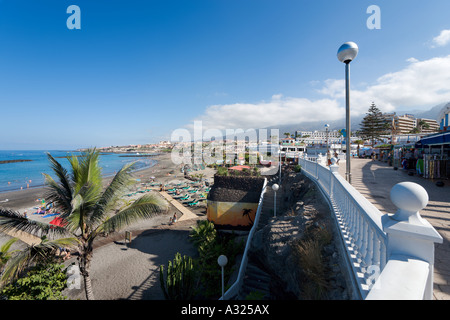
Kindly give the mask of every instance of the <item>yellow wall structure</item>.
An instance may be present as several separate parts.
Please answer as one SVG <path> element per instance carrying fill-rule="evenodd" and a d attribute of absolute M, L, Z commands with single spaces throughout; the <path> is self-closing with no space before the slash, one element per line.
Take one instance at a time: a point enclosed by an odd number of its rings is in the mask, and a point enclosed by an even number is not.
<path fill-rule="evenodd" d="M 235 226 L 252 227 L 258 207 L 258 203 L 225 202 L 207 200 L 207 219 L 212 222 L 216 225 L 231 226 Z M 249 212 L 249 214 L 245 216 L 244 212 Z"/>

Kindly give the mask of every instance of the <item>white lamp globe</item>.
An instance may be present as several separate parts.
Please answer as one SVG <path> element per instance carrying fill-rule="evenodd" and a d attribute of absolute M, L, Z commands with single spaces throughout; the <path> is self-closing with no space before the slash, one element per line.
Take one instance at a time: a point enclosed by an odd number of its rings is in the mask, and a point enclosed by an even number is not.
<path fill-rule="evenodd" d="M 358 46 L 353 42 L 346 42 L 338 49 L 337 56 L 339 60 L 340 61 L 344 63 L 348 63 L 354 60 L 356 57 L 358 53 Z"/>
<path fill-rule="evenodd" d="M 219 266 L 223 267 L 227 264 L 228 260 L 226 256 L 224 255 L 220 255 L 218 258 L 217 263 L 218 261 Z"/>

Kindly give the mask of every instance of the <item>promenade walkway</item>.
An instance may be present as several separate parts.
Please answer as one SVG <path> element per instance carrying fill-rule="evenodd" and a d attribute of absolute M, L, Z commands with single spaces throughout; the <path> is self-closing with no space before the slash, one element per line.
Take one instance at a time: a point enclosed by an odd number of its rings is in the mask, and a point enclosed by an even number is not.
<path fill-rule="evenodd" d="M 395 213 L 396 208 L 390 199 L 390 191 L 392 187 L 398 183 L 406 181 L 414 182 L 425 188 L 429 196 L 429 203 L 420 213 L 423 218 L 427 219 L 440 234 L 443 238 L 443 243 L 435 245 L 434 288 L 434 299 L 439 300 L 450 300 L 450 181 L 444 181 L 446 186 L 442 187 L 436 186 L 434 181 L 416 176 L 409 176 L 406 170 L 395 170 L 390 166 L 383 162 L 356 158 L 351 160 L 352 185 L 383 213 Z M 339 172 L 344 178 L 346 169 L 345 161 L 340 162 Z"/>
<path fill-rule="evenodd" d="M 198 216 L 191 211 L 178 201 L 170 196 L 167 192 L 163 191 L 159 191 L 160 195 L 162 196 L 177 209 L 183 214 L 179 219 L 179 221 L 194 219 L 198 219 Z"/>

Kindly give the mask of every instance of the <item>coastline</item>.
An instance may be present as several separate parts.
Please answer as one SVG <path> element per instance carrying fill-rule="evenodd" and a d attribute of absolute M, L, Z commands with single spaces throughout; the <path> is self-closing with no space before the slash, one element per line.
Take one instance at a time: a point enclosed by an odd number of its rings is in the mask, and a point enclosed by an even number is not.
<path fill-rule="evenodd" d="M 36 199 L 40 199 L 45 198 L 46 188 L 45 184 L 40 186 L 35 186 L 27 189 L 19 190 L 15 190 L 0 192 L 0 207 L 1 207 L 17 211 L 22 211 L 28 208 L 36 206 Z M 170 165 L 166 161 L 170 159 L 170 153 L 167 160 L 167 154 L 161 154 L 152 157 L 156 162 L 153 166 L 141 169 L 138 169 L 132 173 L 134 176 L 138 175 L 140 176 L 153 175 L 158 178 L 155 171 L 159 164 L 162 163 L 164 168 Z M 114 175 L 110 175 L 103 177 L 103 180 L 105 185 L 111 181 Z M 9 201 L 4 201 L 7 199 Z"/>
<path fill-rule="evenodd" d="M 0 208 L 12 210 L 23 214 L 26 212 L 28 218 L 39 222 L 48 223 L 55 218 L 54 216 L 39 214 L 34 214 L 37 210 L 39 204 L 35 199 L 45 199 L 46 186 L 29 189 L 0 193 Z M 136 191 L 144 186 L 140 183 L 146 183 L 152 181 L 165 184 L 173 182 L 185 182 L 190 181 L 184 178 L 184 174 L 180 170 L 180 166 L 173 164 L 170 153 L 163 153 L 153 157 L 157 164 L 150 167 L 134 171 L 132 175 L 135 179 L 139 179 L 132 188 Z M 187 209 L 179 208 L 183 205 L 165 194 L 157 192 L 162 197 L 166 197 L 169 203 L 169 208 L 168 212 L 129 226 L 126 230 L 145 230 L 168 224 L 170 217 L 176 212 L 179 218 L 183 217 L 183 212 L 189 213 L 184 219 L 206 216 L 206 207 L 201 205 Z M 17 246 L 24 246 L 23 242 L 29 243 L 36 240 L 33 236 L 26 238 L 23 234 L 19 237 L 22 241 L 17 242 Z M 215 170 L 210 168 L 200 171 L 205 174 L 205 178 L 212 180 Z M 15 235 L 0 232 L 0 245 L 6 240 Z M 114 176 L 103 177 L 104 186 L 110 183 Z M 129 197 L 125 195 L 124 200 L 132 200 L 138 198 L 139 194 Z M 159 191 L 159 188 L 153 187 L 154 190 Z M 18 249 L 15 244 L 13 249 Z M 4 202 L 6 198 L 8 201 Z"/>

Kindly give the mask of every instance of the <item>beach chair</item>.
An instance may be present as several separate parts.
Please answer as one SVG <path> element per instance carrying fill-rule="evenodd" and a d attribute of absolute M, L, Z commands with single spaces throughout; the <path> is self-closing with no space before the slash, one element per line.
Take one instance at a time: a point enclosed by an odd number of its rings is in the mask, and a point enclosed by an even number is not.
<path fill-rule="evenodd" d="M 52 214 L 47 214 L 42 217 L 44 218 L 51 217 L 59 215 L 61 213 L 50 213 Z"/>
<path fill-rule="evenodd" d="M 185 196 L 180 198 L 180 200 L 186 200 L 190 198 L 190 197 L 191 196 L 186 194 Z"/>
<path fill-rule="evenodd" d="M 189 206 L 194 206 L 198 204 L 198 200 L 195 200 L 188 203 Z"/>

